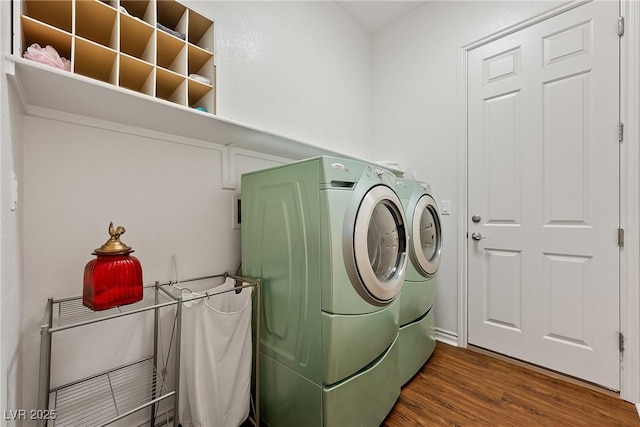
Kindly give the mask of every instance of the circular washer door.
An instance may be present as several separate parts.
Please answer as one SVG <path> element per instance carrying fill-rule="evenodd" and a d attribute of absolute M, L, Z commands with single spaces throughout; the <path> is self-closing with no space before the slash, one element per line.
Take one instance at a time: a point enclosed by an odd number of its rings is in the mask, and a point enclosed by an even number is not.
<path fill-rule="evenodd" d="M 369 302 L 380 305 L 390 302 L 399 292 L 403 284 L 407 260 L 406 254 L 408 242 L 405 217 L 399 198 L 388 186 L 378 185 L 370 189 L 363 198 L 355 217 L 355 225 L 353 231 L 353 253 L 358 279 L 354 285 L 361 295 L 368 297 Z"/>
<path fill-rule="evenodd" d="M 413 212 L 411 231 L 412 241 L 410 254 L 413 265 L 420 274 L 426 277 L 431 277 L 436 273 L 440 265 L 441 249 L 442 244 L 441 225 L 437 206 L 434 200 L 431 196 L 424 194 L 418 201 Z"/>

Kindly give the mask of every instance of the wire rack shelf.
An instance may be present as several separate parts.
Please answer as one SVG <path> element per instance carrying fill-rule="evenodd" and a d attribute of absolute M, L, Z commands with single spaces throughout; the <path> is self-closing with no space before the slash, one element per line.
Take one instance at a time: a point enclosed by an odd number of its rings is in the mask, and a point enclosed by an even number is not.
<path fill-rule="evenodd" d="M 174 383 L 179 384 L 180 372 L 181 322 L 183 302 L 186 302 L 248 287 L 254 287 L 256 291 L 255 298 L 260 301 L 260 280 L 238 277 L 226 273 L 183 280 L 179 283 L 218 278 L 231 278 L 237 281 L 233 289 L 207 293 L 202 296 L 183 298 L 183 293 L 171 287 L 178 282 L 157 283 L 144 287 L 143 298 L 135 303 L 100 311 L 94 311 L 84 306 L 81 297 L 49 299 L 45 309 L 44 321 L 41 327 L 40 364 L 38 409 L 56 414 L 50 419 L 37 422 L 40 427 L 102 426 L 115 425 L 120 420 L 146 408 L 150 408 L 149 425 L 156 426 L 157 404 L 166 399 L 173 400 L 173 414 L 171 419 L 161 420 L 168 424 L 179 425 L 179 412 L 177 408 L 179 400 L 179 388 L 170 391 L 158 371 L 158 333 L 160 318 L 159 310 L 165 307 L 175 306 L 175 316 Z M 61 386 L 51 387 L 51 370 L 52 338 L 57 332 L 134 314 L 146 312 L 154 311 L 154 332 L 153 355 L 138 361 L 114 368 Z M 254 363 L 256 403 L 252 423 L 258 426 L 259 414 L 259 357 L 256 351 Z M 255 342 L 259 343 L 259 302 L 255 310 L 256 321 Z"/>
<path fill-rule="evenodd" d="M 101 426 L 110 424 L 144 408 L 154 403 L 171 397 L 176 393 L 169 390 L 157 373 L 153 363 L 153 358 L 149 357 L 140 361 L 110 370 L 86 379 L 52 389 L 50 395 L 50 401 L 54 402 L 57 413 L 55 420 L 50 424 L 57 427 L 68 427 L 82 425 L 92 425 Z"/>

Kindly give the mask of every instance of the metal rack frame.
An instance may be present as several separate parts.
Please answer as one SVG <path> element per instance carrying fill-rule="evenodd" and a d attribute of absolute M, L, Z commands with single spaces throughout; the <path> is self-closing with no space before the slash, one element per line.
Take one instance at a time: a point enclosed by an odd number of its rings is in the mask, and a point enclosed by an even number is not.
<path fill-rule="evenodd" d="M 90 416 L 91 423 L 103 427 L 150 406 L 150 425 L 156 426 L 156 405 L 162 401 L 174 397 L 173 426 L 179 426 L 179 400 L 182 303 L 211 297 L 225 293 L 251 287 L 255 288 L 255 323 L 254 338 L 257 350 L 260 340 L 260 316 L 261 280 L 242 277 L 225 273 L 182 280 L 178 283 L 220 278 L 231 278 L 243 284 L 229 289 L 183 298 L 182 293 L 175 295 L 169 290 L 178 281 L 172 281 L 145 286 L 143 299 L 139 302 L 102 311 L 94 311 L 83 306 L 81 297 L 57 299 L 49 298 L 45 310 L 45 324 L 41 325 L 40 370 L 38 396 L 38 408 L 45 410 L 68 406 L 74 411 L 60 411 L 56 420 L 38 420 L 38 426 L 65 425 L 65 416 L 69 425 L 80 425 Z M 136 362 L 131 363 L 73 382 L 52 388 L 50 384 L 52 339 L 53 333 L 147 311 L 154 310 L 154 328 L 153 355 Z M 159 309 L 176 305 L 175 336 L 175 391 L 169 391 L 163 382 L 158 383 L 158 334 L 160 318 Z M 255 408 L 252 421 L 255 426 L 259 425 L 260 414 L 259 351 L 254 351 L 255 377 Z M 83 405 L 82 397 L 91 396 Z"/>

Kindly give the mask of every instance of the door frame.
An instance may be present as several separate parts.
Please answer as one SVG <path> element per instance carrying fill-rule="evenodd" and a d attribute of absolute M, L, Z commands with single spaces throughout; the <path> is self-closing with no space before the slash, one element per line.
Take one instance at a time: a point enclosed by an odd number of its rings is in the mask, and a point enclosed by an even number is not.
<path fill-rule="evenodd" d="M 619 0 L 619 12 L 626 24 L 620 47 L 620 120 L 624 125 L 624 137 L 620 147 L 620 225 L 624 230 L 624 245 L 620 253 L 620 331 L 624 337 L 624 351 L 620 366 L 620 398 L 633 403 L 640 403 L 640 262 L 640 223 L 640 150 L 638 146 L 640 138 L 640 1 Z M 468 56 L 470 51 L 495 40 L 580 6 L 592 0 L 579 0 L 566 3 L 487 35 L 460 48 L 458 74 L 459 83 L 458 100 L 459 111 L 458 156 L 458 170 L 459 182 L 458 197 L 460 209 L 458 228 L 458 327 L 457 346 L 466 348 L 468 344 L 468 241 L 467 235 L 468 207 L 468 142 L 467 89 Z"/>

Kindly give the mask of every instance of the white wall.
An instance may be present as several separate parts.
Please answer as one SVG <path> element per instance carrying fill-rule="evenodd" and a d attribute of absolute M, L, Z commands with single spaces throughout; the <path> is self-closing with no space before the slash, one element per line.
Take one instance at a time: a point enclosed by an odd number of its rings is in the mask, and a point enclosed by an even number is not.
<path fill-rule="evenodd" d="M 2 320 L 2 330 L 17 336 L 21 324 L 22 396 L 13 396 L 21 391 L 9 388 L 11 408 L 35 408 L 38 370 L 39 328 L 47 298 L 81 294 L 83 266 L 92 258 L 91 251 L 106 241 L 109 220 L 128 229 L 122 240 L 133 247 L 143 266 L 145 284 L 174 278 L 170 258 L 176 254 L 182 278 L 235 269 L 240 261 L 240 231 L 231 227 L 232 191 L 221 189 L 221 151 L 200 141 L 178 143 L 171 137 L 157 139 L 141 133 L 135 135 L 48 119 L 28 116 L 24 118 L 24 135 L 13 138 L 17 146 L 24 144 L 24 175 L 21 179 L 24 232 L 8 239 L 8 252 L 18 259 L 23 244 L 23 280 L 8 288 L 22 296 L 24 303 L 10 309 L 18 314 Z M 218 39 L 218 114 L 261 128 L 357 156 L 367 155 L 371 138 L 370 39 L 332 2 L 261 3 L 225 3 L 193 2 L 190 6 L 215 20 Z M 90 355 L 93 350 L 111 360 L 135 359 L 127 343 L 90 329 L 85 341 L 73 343 L 78 352 L 63 351 L 65 361 L 76 368 L 56 377 L 58 383 L 91 369 L 96 358 Z M 238 157 L 237 174 L 276 164 L 244 153 Z M 8 360 L 2 359 L 2 373 L 12 375 Z M 144 328 L 128 333 L 134 338 L 146 333 Z M 12 138 L 2 138 L 3 155 Z M 2 308 L 7 290 L 3 275 Z M 5 174 L 3 165 L 3 195 L 5 191 Z M 6 265 L 3 245 L 3 272 Z"/>
<path fill-rule="evenodd" d="M 369 158 L 372 137 L 371 116 L 370 39 L 335 2 L 318 1 L 234 2 L 206 2 L 197 0 L 185 3 L 191 8 L 215 20 L 217 43 L 218 114 L 306 142 L 355 156 Z"/>
<path fill-rule="evenodd" d="M 437 275 L 436 326 L 446 333 L 457 335 L 458 329 L 458 254 L 459 224 L 458 220 L 460 202 L 458 198 L 460 169 L 458 156 L 459 144 L 459 101 L 461 72 L 459 62 L 460 48 L 494 31 L 547 10 L 563 2 L 541 1 L 536 2 L 518 1 L 430 1 L 373 36 L 373 64 L 374 112 L 373 116 L 374 158 L 398 160 L 410 176 L 415 172 L 417 178 L 431 183 L 436 201 L 451 200 L 451 215 L 442 217 L 444 241 L 441 267 Z"/>

